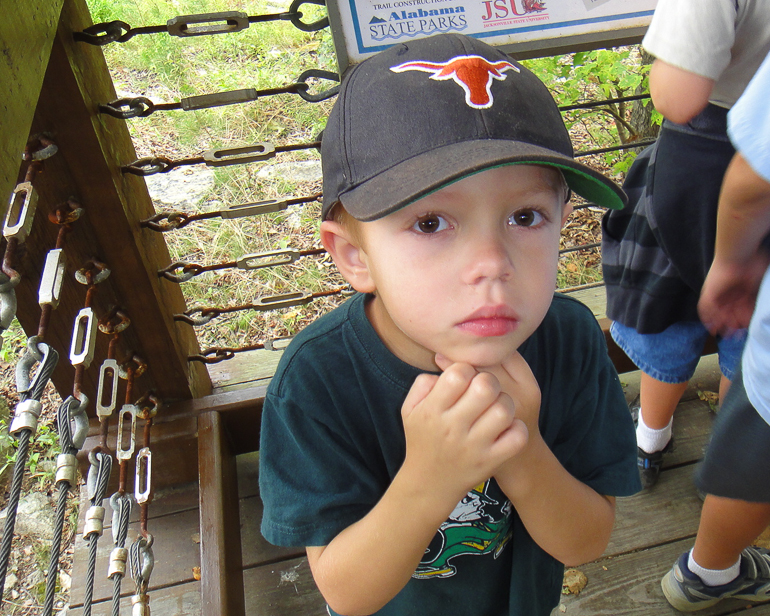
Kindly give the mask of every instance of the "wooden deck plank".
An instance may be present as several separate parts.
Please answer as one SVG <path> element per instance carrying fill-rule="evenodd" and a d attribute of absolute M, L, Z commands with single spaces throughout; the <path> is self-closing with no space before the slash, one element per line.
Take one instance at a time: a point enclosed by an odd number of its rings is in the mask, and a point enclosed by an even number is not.
<path fill-rule="evenodd" d="M 246 613 L 252 616 L 327 616 L 325 603 L 313 580 L 306 558 L 298 558 L 271 566 L 251 568 L 244 571 L 246 598 Z"/>
<path fill-rule="evenodd" d="M 557 613 L 571 616 L 681 616 L 680 612 L 670 606 L 663 595 L 660 585 L 661 579 L 681 553 L 692 547 L 692 539 L 686 539 L 647 550 L 643 550 L 614 558 L 605 559 L 577 568 L 587 575 L 588 583 L 580 595 L 563 597 L 562 606 Z M 745 612 L 749 603 L 741 600 L 725 600 L 713 607 L 697 612 L 705 616 L 718 616 Z M 748 613 L 752 616 L 770 616 L 770 604 L 752 608 Z"/>

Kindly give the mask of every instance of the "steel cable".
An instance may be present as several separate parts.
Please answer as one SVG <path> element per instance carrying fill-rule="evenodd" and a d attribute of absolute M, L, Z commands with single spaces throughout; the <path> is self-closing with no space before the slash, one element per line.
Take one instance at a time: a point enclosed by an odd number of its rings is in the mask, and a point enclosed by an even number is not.
<path fill-rule="evenodd" d="M 14 421 L 11 425 L 11 434 L 15 433 L 14 424 L 17 419 L 29 420 L 33 417 L 35 428 L 37 418 L 32 407 L 20 414 L 20 410 L 25 408 L 24 403 L 30 400 L 39 402 L 58 361 L 58 353 L 48 345 L 39 341 L 38 337 L 30 337 L 27 350 L 18 363 L 16 369 L 16 384 L 20 400 Z M 32 426 L 18 430 L 18 445 L 9 500 L 6 509 L 7 515 L 0 548 L 0 599 L 4 595 L 5 581 L 14 533 L 18 507 L 30 442 L 33 432 Z M 40 362 L 34 377 L 30 382 L 31 368 L 36 362 Z"/>
<path fill-rule="evenodd" d="M 91 467 L 88 478 L 89 495 L 92 507 L 101 507 L 106 494 L 112 467 L 112 456 L 103 452 L 93 452 L 89 456 Z M 89 557 L 87 571 L 86 587 L 84 593 L 83 612 L 84 616 L 90 616 L 93 596 L 98 539 L 101 535 L 101 530 L 94 530 L 85 537 L 89 544 Z M 91 475 L 96 467 L 96 476 Z"/>

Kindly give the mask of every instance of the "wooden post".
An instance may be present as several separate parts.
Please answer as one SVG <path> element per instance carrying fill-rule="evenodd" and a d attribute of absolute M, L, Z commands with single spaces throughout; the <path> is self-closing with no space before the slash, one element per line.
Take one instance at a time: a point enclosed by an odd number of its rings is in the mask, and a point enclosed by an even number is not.
<path fill-rule="evenodd" d="M 235 461 L 227 441 L 222 419 L 219 412 L 211 411 L 200 416 L 198 421 L 199 433 L 199 455 L 201 564 L 201 616 L 244 616 L 245 606 L 237 480 Z"/>
<path fill-rule="evenodd" d="M 69 261 L 60 306 L 54 311 L 46 340 L 63 355 L 52 379 L 62 396 L 72 390 L 74 371 L 67 360 L 75 315 L 83 307 L 86 287 L 76 282 L 72 274 L 93 257 L 104 263 L 112 270 L 108 279 L 98 285 L 93 297 L 93 308 L 99 317 L 117 305 L 131 317 L 131 326 L 122 333 L 118 360 L 135 353 L 147 362 L 147 373 L 137 379 L 134 396 L 153 388 L 163 400 L 187 399 L 209 394 L 211 386 L 205 365 L 187 360 L 188 355 L 200 352 L 197 339 L 191 326 L 173 321 L 173 315 L 186 309 L 180 286 L 158 277 L 157 270 L 171 261 L 163 235 L 141 228 L 139 222 L 155 213 L 143 178 L 121 173 L 120 167 L 137 158 L 125 121 L 98 113 L 98 104 L 117 98 L 101 48 L 72 40 L 72 32 L 82 30 L 92 24 L 85 0 L 65 0 L 31 131 L 50 133 L 60 151 L 44 163 L 43 171 L 34 182 L 41 196 L 33 229 L 25 244 L 26 254 L 19 263 L 23 281 L 17 289 L 19 319 L 28 335 L 36 332 L 40 312 L 37 302 L 38 286 L 46 252 L 54 246 L 58 227 L 47 220 L 48 211 L 74 195 L 86 213 L 73 224 L 64 248 Z M 106 356 L 108 335 L 98 334 L 95 360 L 84 377 L 83 391 L 94 400 L 100 363 Z"/>
<path fill-rule="evenodd" d="M 0 99 L 0 196 L 2 200 L 0 216 L 4 217 L 10 195 L 17 180 L 23 150 L 29 134 L 35 107 L 41 88 L 46 67 L 62 6 L 64 0 L 49 0 L 33 4 L 16 2 L 14 6 L 4 6 L 2 19 L 0 19 L 0 54 L 3 60 L 0 64 L 0 82 L 3 86 L 3 95 Z"/>

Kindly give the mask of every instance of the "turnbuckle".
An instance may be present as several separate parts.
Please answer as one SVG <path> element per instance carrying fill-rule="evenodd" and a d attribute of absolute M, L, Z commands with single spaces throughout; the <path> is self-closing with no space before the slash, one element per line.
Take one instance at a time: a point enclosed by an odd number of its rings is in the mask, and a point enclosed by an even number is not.
<path fill-rule="evenodd" d="M 142 504 L 151 502 L 152 498 L 152 485 L 151 481 L 152 469 L 152 453 L 149 447 L 143 447 L 138 451 L 135 466 L 135 499 L 137 503 Z"/>
<path fill-rule="evenodd" d="M 79 311 L 74 324 L 70 353 L 70 361 L 73 366 L 82 366 L 87 369 L 93 360 L 96 342 L 97 322 L 93 309 L 90 307 L 85 307 Z"/>
<path fill-rule="evenodd" d="M 187 37 L 238 32 L 249 27 L 248 16 L 244 13 L 236 11 L 177 16 L 167 21 L 167 27 L 169 35 L 180 37 Z"/>
<path fill-rule="evenodd" d="M 312 293 L 306 291 L 297 292 L 271 296 L 264 296 L 256 298 L 254 302 L 254 308 L 258 310 L 268 310 L 289 307 L 301 306 L 311 302 L 313 299 Z"/>
<path fill-rule="evenodd" d="M 285 249 L 281 250 L 276 250 L 246 255 L 243 256 L 236 261 L 237 268 L 244 270 L 254 270 L 264 268 L 290 264 L 296 261 L 301 257 L 300 252 L 294 249 Z"/>
<path fill-rule="evenodd" d="M 257 100 L 259 96 L 257 90 L 253 88 L 247 88 L 236 90 L 183 98 L 180 100 L 181 106 L 184 111 L 196 110 L 249 102 Z"/>
<path fill-rule="evenodd" d="M 39 289 L 39 306 L 49 305 L 55 310 L 58 306 L 60 301 L 63 282 L 66 266 L 66 258 L 63 248 L 50 250 L 47 255 Z"/>
<path fill-rule="evenodd" d="M 287 209 L 289 204 L 289 200 L 278 200 L 272 199 L 252 203 L 240 204 L 231 206 L 221 212 L 221 218 L 226 219 L 233 219 L 261 214 L 278 212 Z"/>
<path fill-rule="evenodd" d="M 38 200 L 38 194 L 30 182 L 22 182 L 15 187 L 11 196 L 3 230 L 3 234 L 7 239 L 15 238 L 20 242 L 24 242 L 28 236 L 33 222 Z"/>
<path fill-rule="evenodd" d="M 267 142 L 263 142 L 252 145 L 236 148 L 217 150 L 208 150 L 203 153 L 203 158 L 205 163 L 210 166 L 225 166 L 267 160 L 274 157 L 276 153 L 274 144 Z"/>
<path fill-rule="evenodd" d="M 117 400 L 119 372 L 118 362 L 114 359 L 106 359 L 101 365 L 99 378 L 96 408 L 96 413 L 99 418 L 109 417 L 115 409 Z M 107 398 L 107 394 L 109 394 L 109 401 Z"/>
<path fill-rule="evenodd" d="M 116 454 L 117 460 L 129 460 L 133 455 L 136 444 L 136 438 L 135 433 L 138 408 L 132 404 L 124 404 L 119 413 L 117 432 Z M 124 445 L 126 416 L 130 416 L 130 433 L 129 442 Z"/>

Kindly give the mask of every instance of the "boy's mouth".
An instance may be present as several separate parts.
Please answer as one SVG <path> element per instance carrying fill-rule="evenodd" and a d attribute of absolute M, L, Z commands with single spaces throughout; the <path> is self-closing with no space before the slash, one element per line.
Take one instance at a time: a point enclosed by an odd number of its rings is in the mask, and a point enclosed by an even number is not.
<path fill-rule="evenodd" d="M 511 333 L 517 329 L 519 322 L 519 318 L 509 309 L 501 307 L 493 307 L 489 308 L 481 308 L 470 315 L 456 326 L 461 330 L 476 336 L 487 337 L 502 336 Z"/>

